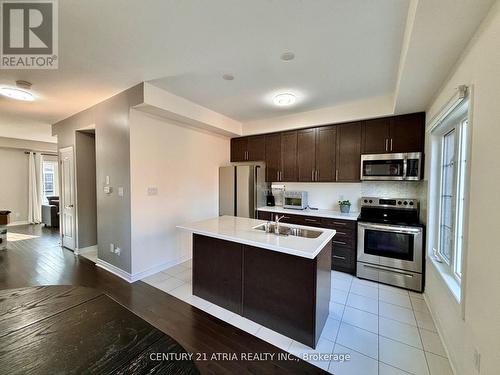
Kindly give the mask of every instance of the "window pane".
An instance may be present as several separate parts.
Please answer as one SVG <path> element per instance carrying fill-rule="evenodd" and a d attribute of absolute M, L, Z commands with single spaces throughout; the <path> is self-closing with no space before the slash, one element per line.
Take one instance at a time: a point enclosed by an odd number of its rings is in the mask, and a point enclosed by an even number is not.
<path fill-rule="evenodd" d="M 466 172 L 468 156 L 467 139 L 468 141 L 468 121 L 466 120 L 462 123 L 460 142 L 460 153 L 458 195 L 457 220 L 457 239 L 455 259 L 455 267 L 454 271 L 459 280 L 462 276 L 462 260 L 463 238 L 464 214 Z"/>
<path fill-rule="evenodd" d="M 440 209 L 441 215 L 440 220 L 441 224 L 440 231 L 440 238 L 439 253 L 449 265 L 450 264 L 452 257 L 454 238 L 454 202 L 456 198 L 454 194 L 455 169 L 455 137 L 456 133 L 453 129 L 443 137 L 443 160 L 441 174 L 441 205 Z"/>

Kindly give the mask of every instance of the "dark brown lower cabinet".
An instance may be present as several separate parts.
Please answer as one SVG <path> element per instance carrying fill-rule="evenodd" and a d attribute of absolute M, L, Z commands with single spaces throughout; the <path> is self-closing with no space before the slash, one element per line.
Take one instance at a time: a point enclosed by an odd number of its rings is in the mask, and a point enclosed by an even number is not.
<path fill-rule="evenodd" d="M 331 242 L 326 245 L 315 259 L 309 259 L 200 235 L 193 234 L 193 294 L 239 314 L 249 319 L 311 347 L 314 349 L 328 317 L 331 283 Z"/>
<path fill-rule="evenodd" d="M 210 237 L 193 234 L 193 294 L 238 314 L 242 313 L 242 261 L 243 253 L 241 244 L 222 240 Z"/>
<path fill-rule="evenodd" d="M 317 217 L 302 215 L 286 214 L 277 214 L 283 216 L 282 223 L 286 223 L 300 225 L 332 229 L 336 230 L 336 234 L 332 240 L 332 259 L 331 268 L 334 270 L 349 273 L 355 276 L 356 272 L 357 236 L 357 222 L 352 220 L 347 220 Z M 257 219 L 264 220 L 273 221 L 276 214 L 272 214 L 269 212 L 257 210 Z"/>

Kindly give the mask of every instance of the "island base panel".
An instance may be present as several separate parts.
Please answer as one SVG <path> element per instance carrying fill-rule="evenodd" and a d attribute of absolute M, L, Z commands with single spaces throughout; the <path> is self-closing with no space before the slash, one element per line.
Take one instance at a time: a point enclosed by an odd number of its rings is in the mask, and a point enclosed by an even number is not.
<path fill-rule="evenodd" d="M 211 302 L 226 309 L 241 315 L 242 311 L 242 267 L 243 245 L 234 242 L 226 241 L 210 237 L 194 234 L 193 237 L 193 294 Z"/>

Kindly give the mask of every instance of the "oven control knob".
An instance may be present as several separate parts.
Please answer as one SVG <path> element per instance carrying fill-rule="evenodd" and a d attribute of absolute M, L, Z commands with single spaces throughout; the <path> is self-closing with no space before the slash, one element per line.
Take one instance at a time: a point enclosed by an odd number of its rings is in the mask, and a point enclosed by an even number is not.
<path fill-rule="evenodd" d="M 413 200 L 412 202 L 411 200 L 409 203 L 410 206 L 413 206 L 414 204 Z"/>
<path fill-rule="evenodd" d="M 404 201 L 403 204 L 406 205 L 409 203 L 406 201 Z"/>
<path fill-rule="evenodd" d="M 370 204 L 374 202 L 370 199 L 369 202 Z"/>
<path fill-rule="evenodd" d="M 398 201 L 397 204 L 400 205 L 402 204 L 402 201 Z"/>
<path fill-rule="evenodd" d="M 365 198 L 364 203 L 368 203 L 368 199 L 367 201 Z"/>

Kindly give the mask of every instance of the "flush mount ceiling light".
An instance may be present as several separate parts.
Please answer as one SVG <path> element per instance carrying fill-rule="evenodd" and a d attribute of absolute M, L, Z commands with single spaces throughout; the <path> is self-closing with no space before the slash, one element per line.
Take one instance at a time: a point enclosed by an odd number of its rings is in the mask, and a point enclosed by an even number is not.
<path fill-rule="evenodd" d="M 234 80 L 234 76 L 230 74 L 225 74 L 221 77 L 225 80 L 229 80 L 228 81 Z"/>
<path fill-rule="evenodd" d="M 9 98 L 22 101 L 34 101 L 34 97 L 32 93 L 28 91 L 31 87 L 31 83 L 24 81 L 16 81 L 17 88 L 9 87 L 0 87 L 0 94 Z"/>
<path fill-rule="evenodd" d="M 290 93 L 283 93 L 276 95 L 273 99 L 273 103 L 278 106 L 288 106 L 292 105 L 296 102 L 296 98 L 297 99 L 295 95 Z"/>
<path fill-rule="evenodd" d="M 285 61 L 289 61 L 294 59 L 295 58 L 295 54 L 292 52 L 285 52 L 280 56 L 281 60 Z"/>

